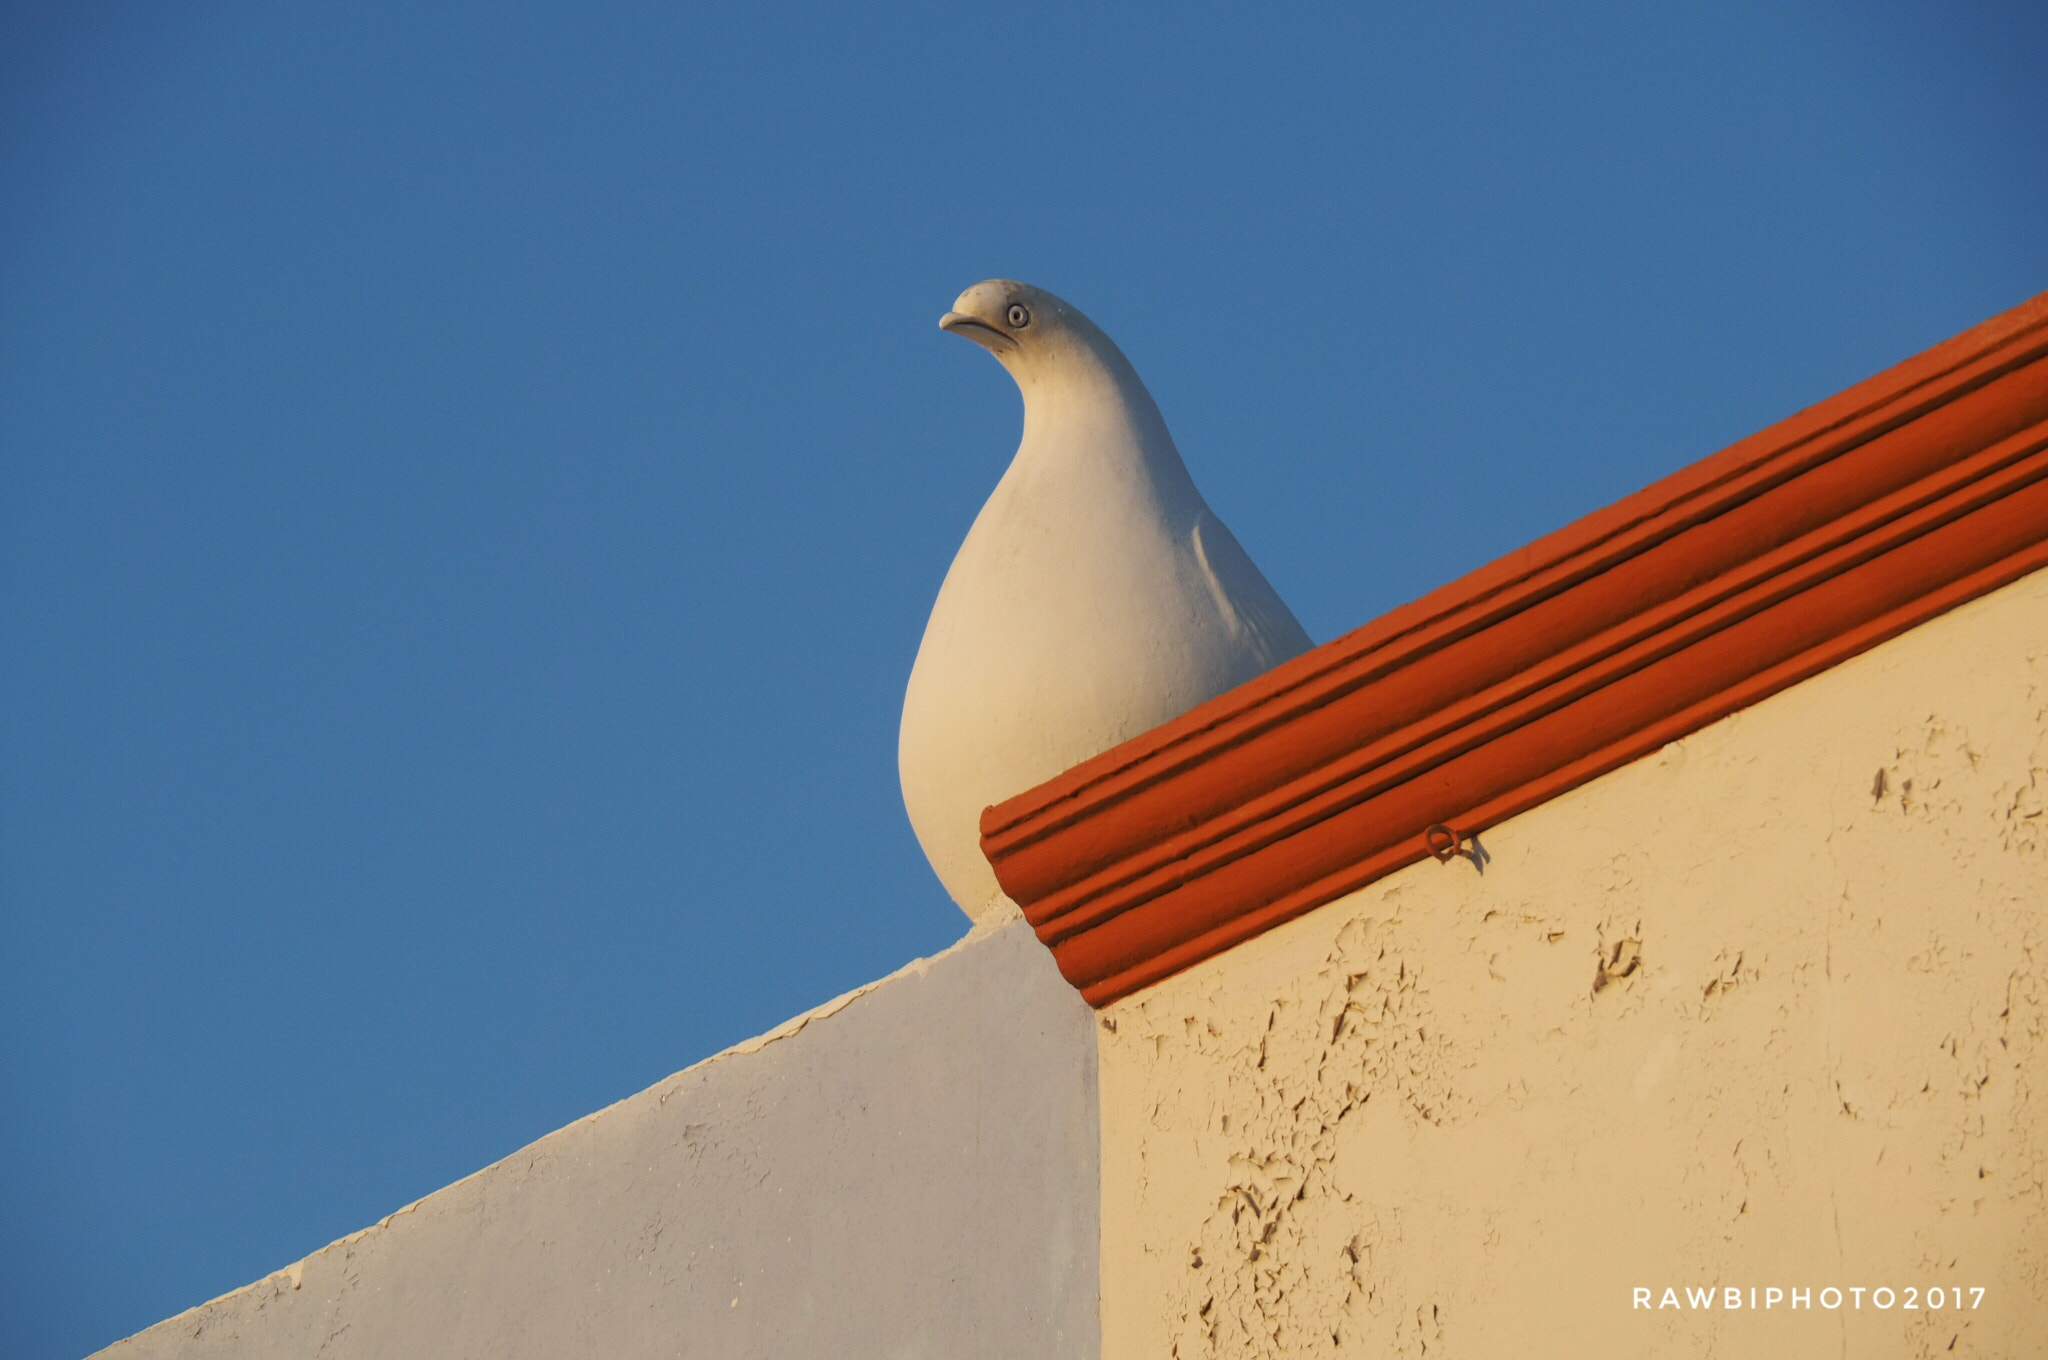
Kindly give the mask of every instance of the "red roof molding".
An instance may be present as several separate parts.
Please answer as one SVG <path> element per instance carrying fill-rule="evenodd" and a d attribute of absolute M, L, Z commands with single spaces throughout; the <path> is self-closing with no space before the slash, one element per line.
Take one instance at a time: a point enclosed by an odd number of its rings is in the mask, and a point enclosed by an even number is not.
<path fill-rule="evenodd" d="M 1446 839 L 1470 836 L 1833 665 L 1958 604 L 2048 564 L 2048 293 L 2021 305 L 984 812 L 981 841 L 998 878 L 1087 1000 L 1100 1007 L 1424 857 Z"/>

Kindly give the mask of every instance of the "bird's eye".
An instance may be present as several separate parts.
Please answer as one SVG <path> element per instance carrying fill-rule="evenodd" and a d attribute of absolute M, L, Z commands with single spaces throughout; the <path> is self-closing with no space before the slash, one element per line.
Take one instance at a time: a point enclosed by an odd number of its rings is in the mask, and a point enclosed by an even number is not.
<path fill-rule="evenodd" d="M 1031 320 L 1031 313 L 1027 307 L 1019 303 L 1014 303 L 1009 306 L 1006 315 L 1006 320 L 1013 329 L 1020 329 L 1029 325 Z"/>

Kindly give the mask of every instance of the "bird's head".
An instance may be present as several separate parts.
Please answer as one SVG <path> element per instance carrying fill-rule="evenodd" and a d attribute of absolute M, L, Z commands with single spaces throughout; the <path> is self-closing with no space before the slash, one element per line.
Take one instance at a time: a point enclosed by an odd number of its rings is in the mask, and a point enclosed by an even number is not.
<path fill-rule="evenodd" d="M 991 352 L 1023 386 L 1031 379 L 1050 376 L 1050 370 L 1068 367 L 1076 360 L 1112 368 L 1128 366 L 1114 344 L 1079 311 L 1047 291 L 1017 281 L 997 279 L 977 283 L 963 292 L 939 324 L 944 330 L 968 338 Z"/>
<path fill-rule="evenodd" d="M 940 322 L 941 328 L 969 339 L 991 352 L 1012 376 L 1024 397 L 1027 439 L 1036 421 L 1081 418 L 1098 424 L 1108 421 L 1129 426 L 1139 441 L 1171 450 L 1172 441 L 1151 397 L 1118 346 L 1077 308 L 1041 288 L 1011 280 L 986 280 L 965 290 Z"/>
<path fill-rule="evenodd" d="M 1064 304 L 1043 290 L 1013 280 L 987 280 L 966 289 L 939 323 L 941 328 L 980 344 L 1002 360 L 1027 348 L 1037 350 L 1045 347 L 1044 338 L 1059 327 Z"/>

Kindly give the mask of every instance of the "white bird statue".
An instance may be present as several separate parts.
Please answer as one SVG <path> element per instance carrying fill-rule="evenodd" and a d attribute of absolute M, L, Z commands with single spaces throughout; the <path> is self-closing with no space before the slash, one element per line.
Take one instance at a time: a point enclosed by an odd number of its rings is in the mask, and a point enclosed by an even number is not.
<path fill-rule="evenodd" d="M 906 691 L 899 736 L 899 770 L 904 800 L 916 836 L 944 886 L 977 927 L 1017 914 L 979 848 L 980 812 L 1273 667 L 1313 645 L 1303 628 L 1194 486 L 1153 399 L 1120 349 L 1078 310 L 1040 288 L 991 279 L 965 290 L 939 325 L 988 349 L 1018 383 L 1025 405 L 1022 443 L 951 564 L 929 618 Z"/>

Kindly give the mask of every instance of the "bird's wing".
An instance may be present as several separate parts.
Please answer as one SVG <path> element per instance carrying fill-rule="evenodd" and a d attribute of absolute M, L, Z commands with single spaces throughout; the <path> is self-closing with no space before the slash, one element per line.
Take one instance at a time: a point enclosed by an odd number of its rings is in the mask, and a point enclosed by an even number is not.
<path fill-rule="evenodd" d="M 1225 617 L 1243 629 L 1263 655 L 1268 668 L 1312 648 L 1313 643 L 1308 634 L 1222 521 L 1204 506 L 1196 518 L 1192 532 L 1192 546 L 1209 587 Z"/>

